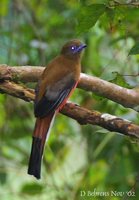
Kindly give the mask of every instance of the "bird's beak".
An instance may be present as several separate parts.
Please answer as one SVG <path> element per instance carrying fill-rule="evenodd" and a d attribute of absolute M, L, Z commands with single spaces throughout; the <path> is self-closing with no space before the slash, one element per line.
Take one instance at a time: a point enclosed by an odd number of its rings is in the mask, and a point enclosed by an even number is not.
<path fill-rule="evenodd" d="M 88 46 L 86 44 L 82 44 L 76 49 L 75 49 L 74 53 L 80 52 L 85 48 Z"/>

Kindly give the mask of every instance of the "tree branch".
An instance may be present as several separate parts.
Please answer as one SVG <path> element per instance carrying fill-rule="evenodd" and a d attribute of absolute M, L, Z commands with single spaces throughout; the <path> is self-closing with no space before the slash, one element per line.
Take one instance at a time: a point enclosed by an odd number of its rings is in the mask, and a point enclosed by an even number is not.
<path fill-rule="evenodd" d="M 124 88 L 115 84 L 101 79 L 97 77 L 91 76 L 81 73 L 80 79 L 79 83 L 77 87 L 85 90 L 93 92 L 99 95 L 107 98 L 124 106 L 124 107 L 131 108 L 137 111 L 139 111 L 139 88 L 130 89 Z M 6 65 L 0 65 L 0 80 L 11 80 L 16 82 L 20 81 L 25 83 L 28 82 L 36 82 L 44 69 L 44 67 L 36 66 L 28 66 L 14 67 L 10 67 Z"/>
<path fill-rule="evenodd" d="M 139 7 L 139 2 L 132 2 L 132 1 L 128 3 L 122 3 L 116 0 L 114 0 L 114 6 L 126 6 Z"/>
<path fill-rule="evenodd" d="M 71 103 L 68 102 L 61 111 L 61 113 L 78 121 L 81 125 L 86 124 L 88 124 L 97 125 L 106 129 L 113 132 L 117 132 L 122 134 L 125 135 L 137 138 L 139 138 L 139 126 L 135 124 L 134 124 L 130 121 L 122 119 L 112 115 L 105 113 L 103 113 L 103 114 L 97 111 L 91 111 L 78 105 Z"/>
<path fill-rule="evenodd" d="M 95 111 L 91 111 L 82 107 L 79 106 L 73 103 L 70 103 L 68 102 L 61 111 L 61 113 L 76 120 L 81 124 L 88 124 L 97 125 L 111 131 L 118 132 L 124 135 L 130 136 L 139 139 L 139 126 L 131 122 L 105 113 L 105 114 Z M 30 89 L 12 82 L 11 82 L 7 80 L 0 83 L 0 92 L 6 93 L 15 97 L 17 97 L 26 101 L 34 101 L 34 96 L 35 98 L 34 91 L 35 90 Z"/>
<path fill-rule="evenodd" d="M 7 80 L 0 83 L 0 93 L 5 93 L 10 95 L 24 100 L 30 102 L 30 101 L 34 101 L 35 93 L 34 95 L 34 90 L 29 88 L 27 88 L 23 86 Z"/>

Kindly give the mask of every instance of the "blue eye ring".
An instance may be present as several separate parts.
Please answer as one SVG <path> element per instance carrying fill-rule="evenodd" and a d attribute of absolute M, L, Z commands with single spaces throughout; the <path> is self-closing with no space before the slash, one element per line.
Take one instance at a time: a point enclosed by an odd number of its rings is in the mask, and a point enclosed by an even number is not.
<path fill-rule="evenodd" d="M 69 48 L 70 53 L 74 54 L 79 53 L 83 50 L 84 47 L 85 49 L 86 45 L 87 44 L 74 45 L 74 44 L 69 47 L 70 49 Z"/>
<path fill-rule="evenodd" d="M 74 51 L 76 48 L 76 46 L 71 46 L 71 50 Z"/>

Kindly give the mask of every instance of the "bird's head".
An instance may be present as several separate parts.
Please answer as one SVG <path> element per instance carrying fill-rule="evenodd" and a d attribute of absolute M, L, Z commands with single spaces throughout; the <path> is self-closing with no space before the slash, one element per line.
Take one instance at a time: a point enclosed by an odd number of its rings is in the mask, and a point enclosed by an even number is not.
<path fill-rule="evenodd" d="M 83 43 L 79 40 L 76 39 L 72 40 L 68 42 L 62 47 L 61 54 L 68 57 L 72 59 L 79 57 L 80 57 L 82 51 L 86 46 L 87 45 Z"/>

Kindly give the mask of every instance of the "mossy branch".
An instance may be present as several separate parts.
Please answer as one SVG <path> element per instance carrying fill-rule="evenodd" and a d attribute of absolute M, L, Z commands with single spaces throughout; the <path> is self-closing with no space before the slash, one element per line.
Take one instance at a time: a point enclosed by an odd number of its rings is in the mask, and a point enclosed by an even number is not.
<path fill-rule="evenodd" d="M 101 79 L 97 77 L 92 76 L 81 73 L 80 79 L 79 83 L 77 87 L 83 89 L 83 90 L 93 92 L 99 95 L 109 99 L 120 104 L 125 107 L 134 109 L 135 111 L 139 111 L 139 87 L 134 88 L 132 89 L 128 89 L 109 82 Z M 25 83 L 30 82 L 36 82 L 44 69 L 44 67 L 36 66 L 28 66 L 12 67 L 5 65 L 0 65 L 0 80 L 10 80 L 16 82 L 20 81 Z"/>
<path fill-rule="evenodd" d="M 91 111 L 87 109 L 73 103 L 69 103 L 68 101 L 61 111 L 61 113 L 76 120 L 81 124 L 86 124 L 97 125 L 106 129 L 110 131 L 112 131 L 120 133 L 124 135 L 130 136 L 135 138 L 139 138 L 139 126 L 129 121 L 119 118 L 115 116 L 104 113 L 101 113 L 97 111 Z M 5 93 L 10 95 L 24 100 L 29 102 L 34 100 L 35 95 L 34 94 L 34 90 L 30 89 L 15 83 L 8 80 L 3 80 L 5 81 L 1 81 L 0 86 L 0 91 L 1 93 Z"/>

